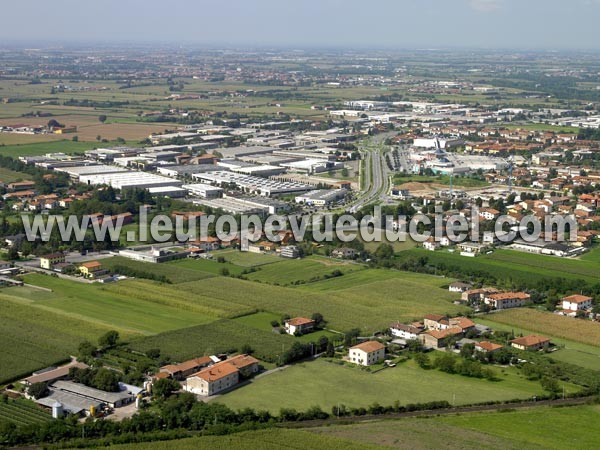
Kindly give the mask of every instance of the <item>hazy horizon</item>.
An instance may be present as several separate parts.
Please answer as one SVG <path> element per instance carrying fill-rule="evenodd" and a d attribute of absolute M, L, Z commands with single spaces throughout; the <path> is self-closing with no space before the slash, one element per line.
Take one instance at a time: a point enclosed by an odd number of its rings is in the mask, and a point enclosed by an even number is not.
<path fill-rule="evenodd" d="M 20 43 L 59 44 L 123 43 L 132 44 L 178 44 L 194 46 L 333 48 L 463 49 L 567 50 L 571 49 L 600 50 L 599 33 L 595 30 L 600 14 L 600 0 L 434 0 L 383 0 L 367 3 L 351 0 L 306 0 L 294 2 L 283 0 L 260 0 L 252 2 L 237 0 L 221 5 L 203 0 L 174 0 L 166 4 L 155 0 L 109 0 L 86 4 L 73 0 L 55 0 L 50 7 L 40 8 L 38 1 L 24 0 L 2 6 L 3 20 L 0 36 L 5 45 L 16 45 Z"/>

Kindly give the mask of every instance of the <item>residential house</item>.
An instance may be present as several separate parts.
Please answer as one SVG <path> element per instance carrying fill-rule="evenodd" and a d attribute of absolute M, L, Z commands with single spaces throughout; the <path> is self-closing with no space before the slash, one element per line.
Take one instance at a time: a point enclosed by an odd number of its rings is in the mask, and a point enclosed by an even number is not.
<path fill-rule="evenodd" d="M 297 318 L 292 318 L 284 322 L 284 328 L 286 332 L 291 335 L 299 335 L 311 332 L 315 326 L 315 321 L 307 318 L 301 317 L 295 317 Z"/>
<path fill-rule="evenodd" d="M 79 272 L 86 278 L 96 278 L 108 272 L 102 268 L 102 264 L 97 261 L 91 261 L 80 264 L 78 268 Z"/>
<path fill-rule="evenodd" d="M 159 370 L 161 374 L 166 374 L 170 377 L 176 380 L 182 380 L 208 366 L 214 362 L 212 358 L 208 356 L 203 356 L 205 357 L 196 358 L 177 364 L 171 364 L 163 366 Z"/>
<path fill-rule="evenodd" d="M 235 366 L 226 361 L 222 361 L 191 375 L 186 380 L 183 386 L 184 390 L 197 394 L 205 396 L 211 396 L 236 386 L 239 382 L 239 378 L 240 372 Z"/>
<path fill-rule="evenodd" d="M 530 335 L 518 338 L 517 338 L 510 341 L 512 347 L 522 350 L 538 350 L 542 348 L 547 347 L 550 343 L 550 339 L 542 336 L 534 335 Z"/>
<path fill-rule="evenodd" d="M 300 251 L 298 247 L 294 245 L 289 245 L 281 247 L 280 252 L 280 256 L 282 257 L 295 259 L 300 257 Z"/>
<path fill-rule="evenodd" d="M 242 354 L 229 358 L 225 362 L 234 366 L 240 372 L 240 376 L 247 378 L 255 374 L 259 371 L 259 360 L 255 358 L 250 355 Z"/>
<path fill-rule="evenodd" d="M 434 251 L 440 248 L 441 244 L 432 237 L 430 237 L 425 241 L 423 243 L 423 248 L 430 251 Z"/>
<path fill-rule="evenodd" d="M 589 310 L 592 306 L 592 297 L 582 295 L 576 294 L 562 298 L 562 304 L 563 314 L 575 316 L 580 311 L 584 311 Z"/>
<path fill-rule="evenodd" d="M 348 360 L 359 365 L 368 366 L 376 364 L 385 358 L 385 346 L 379 342 L 375 341 L 367 341 L 349 348 Z"/>
<path fill-rule="evenodd" d="M 487 341 L 480 341 L 475 344 L 475 350 L 480 352 L 483 353 L 493 353 L 503 348 L 503 346 L 499 344 L 494 343 Z"/>
<path fill-rule="evenodd" d="M 530 302 L 530 295 L 526 293 L 522 292 L 503 292 L 487 295 L 484 299 L 484 303 L 488 305 L 497 310 L 505 309 L 523 306 Z"/>
<path fill-rule="evenodd" d="M 451 327 L 453 328 L 435 329 L 431 329 L 422 333 L 419 337 L 424 346 L 431 348 L 437 349 L 442 348 L 447 346 L 450 339 L 461 337 L 463 333 L 462 329 L 458 327 Z"/>
<path fill-rule="evenodd" d="M 358 252 L 354 249 L 345 247 L 341 248 L 335 249 L 331 252 L 331 256 L 335 258 L 344 259 L 353 259 L 357 257 L 358 256 Z"/>
<path fill-rule="evenodd" d="M 412 325 L 409 325 L 397 322 L 390 326 L 390 333 L 395 337 L 406 340 L 417 339 L 419 335 L 423 332 L 424 328 Z"/>
<path fill-rule="evenodd" d="M 493 208 L 481 208 L 478 214 L 481 219 L 486 220 L 493 220 L 499 216 L 501 212 Z"/>
<path fill-rule="evenodd" d="M 473 284 L 461 282 L 454 282 L 450 284 L 448 288 L 450 292 L 458 292 L 462 293 L 467 291 L 471 289 Z"/>
<path fill-rule="evenodd" d="M 56 253 L 48 254 L 40 257 L 40 267 L 47 270 L 52 270 L 55 265 L 60 263 L 64 263 L 66 258 L 64 253 L 58 252 Z"/>

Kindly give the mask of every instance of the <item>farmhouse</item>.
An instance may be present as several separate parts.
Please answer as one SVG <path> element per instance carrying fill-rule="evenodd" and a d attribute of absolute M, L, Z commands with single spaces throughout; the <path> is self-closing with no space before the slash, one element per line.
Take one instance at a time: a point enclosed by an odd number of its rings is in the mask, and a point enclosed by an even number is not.
<path fill-rule="evenodd" d="M 350 362 L 365 366 L 376 364 L 384 359 L 385 355 L 385 346 L 377 341 L 367 341 L 350 348 L 348 358 Z"/>
<path fill-rule="evenodd" d="M 242 354 L 230 358 L 225 361 L 223 361 L 237 368 L 240 373 L 240 376 L 247 378 L 251 376 L 259 371 L 259 360 L 250 355 Z"/>
<path fill-rule="evenodd" d="M 160 373 L 166 374 L 176 380 L 182 380 L 194 373 L 195 373 L 208 366 L 213 363 L 213 358 L 206 356 L 197 358 L 177 364 L 171 364 L 164 366 L 159 369 Z"/>
<path fill-rule="evenodd" d="M 395 323 L 390 326 L 390 331 L 393 336 L 406 340 L 415 339 L 423 332 L 423 327 L 417 327 L 412 325 L 408 325 L 400 323 Z"/>
<path fill-rule="evenodd" d="M 475 344 L 475 350 L 484 353 L 492 353 L 497 351 L 503 348 L 503 346 L 498 344 L 487 341 L 481 341 Z"/>
<path fill-rule="evenodd" d="M 345 247 L 341 248 L 335 249 L 331 252 L 331 256 L 335 258 L 344 259 L 355 259 L 358 254 L 357 250 L 350 248 Z"/>
<path fill-rule="evenodd" d="M 538 350 L 549 345 L 551 340 L 543 336 L 533 335 L 529 335 L 523 337 L 517 338 L 510 341 L 512 347 L 522 350 Z"/>
<path fill-rule="evenodd" d="M 442 348 L 447 346 L 449 340 L 453 338 L 462 336 L 463 332 L 461 328 L 455 327 L 447 328 L 442 330 L 432 329 L 422 333 L 419 337 L 421 341 L 425 347 L 437 349 Z"/>
<path fill-rule="evenodd" d="M 479 289 L 474 289 L 468 290 L 462 293 L 461 299 L 470 303 L 475 303 L 483 300 L 486 296 L 500 292 L 494 288 L 481 288 Z"/>
<path fill-rule="evenodd" d="M 460 292 L 462 293 L 467 291 L 473 287 L 470 283 L 459 282 L 455 282 L 450 284 L 448 288 L 450 292 Z"/>
<path fill-rule="evenodd" d="M 40 267 L 44 269 L 51 270 L 57 264 L 65 262 L 65 254 L 58 252 L 56 253 L 48 254 L 40 257 Z"/>
<path fill-rule="evenodd" d="M 530 299 L 530 295 L 526 293 L 522 292 L 503 292 L 489 295 L 485 297 L 484 302 L 492 307 L 497 310 L 518 307 L 522 306 L 528 303 Z"/>
<path fill-rule="evenodd" d="M 298 335 L 307 333 L 313 330 L 315 325 L 315 321 L 307 318 L 300 317 L 296 317 L 285 321 L 284 326 L 286 333 L 293 335 Z"/>
<path fill-rule="evenodd" d="M 587 296 L 575 294 L 562 298 L 562 309 L 567 313 L 575 314 L 579 311 L 584 311 L 590 309 L 592 306 L 592 298 Z"/>
<path fill-rule="evenodd" d="M 200 371 L 187 378 L 184 386 L 184 390 L 204 396 L 208 396 L 216 394 L 224 390 L 231 388 L 239 383 L 239 370 L 232 364 L 227 361 L 223 361 Z"/>

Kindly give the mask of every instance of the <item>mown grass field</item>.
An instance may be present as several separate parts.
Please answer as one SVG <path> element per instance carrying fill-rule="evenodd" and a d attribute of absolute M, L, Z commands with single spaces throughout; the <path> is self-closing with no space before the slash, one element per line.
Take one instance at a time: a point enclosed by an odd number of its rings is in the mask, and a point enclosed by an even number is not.
<path fill-rule="evenodd" d="M 21 297 L 11 297 L 6 289 L 0 292 L 0 334 L 3 340 L 0 356 L 0 383 L 25 375 L 35 370 L 40 369 L 64 360 L 76 352 L 79 343 L 87 339 L 93 341 L 114 327 L 84 320 L 50 309 L 32 307 L 28 302 L 24 302 Z M 133 336 L 130 334 L 123 336 L 127 338 Z"/>
<path fill-rule="evenodd" d="M 17 158 L 21 156 L 30 156 L 43 155 L 47 153 L 54 153 L 58 152 L 69 153 L 74 153 L 83 152 L 100 146 L 99 142 L 74 142 L 70 140 L 62 140 L 58 141 L 54 140 L 49 142 L 41 142 L 17 145 L 8 145 L 0 146 L 0 154 Z M 109 146 L 111 145 L 106 143 L 101 146 Z"/>
<path fill-rule="evenodd" d="M 214 257 L 223 256 L 227 261 L 235 265 L 248 268 L 254 266 L 259 266 L 281 261 L 280 257 L 274 255 L 262 254 L 247 252 L 243 252 L 236 250 L 222 250 L 213 252 Z"/>
<path fill-rule="evenodd" d="M 0 401 L 0 422 L 3 421 L 12 423 L 18 426 L 22 426 L 40 424 L 50 421 L 51 417 L 48 413 L 43 411 L 36 404 L 31 401 L 23 399 L 9 399 L 5 402 Z"/>
<path fill-rule="evenodd" d="M 345 426 L 337 425 L 308 430 L 320 435 L 350 440 L 354 442 L 397 448 L 409 448 L 417 450 L 435 448 L 476 450 L 481 448 L 502 450 L 555 449 L 584 449 L 595 448 L 600 437 L 598 429 L 588 425 L 600 419 L 600 408 L 597 404 L 557 408 L 553 407 L 543 407 L 493 412 L 473 413 L 426 418 L 412 418 L 371 422 Z M 434 432 L 424 432 L 424 430 L 434 430 Z"/>
<path fill-rule="evenodd" d="M 298 364 L 283 370 L 258 379 L 248 385 L 219 397 L 217 401 L 236 409 L 240 409 L 248 406 L 278 412 L 279 408 L 286 407 L 304 410 L 317 405 L 328 411 L 338 403 L 351 407 L 367 406 L 376 402 L 385 405 L 391 405 L 397 400 L 402 404 L 444 400 L 458 404 L 463 404 L 489 400 L 505 400 L 517 398 L 528 398 L 534 395 L 540 395 L 543 391 L 539 383 L 526 380 L 513 369 L 506 369 L 503 374 L 497 369 L 501 381 L 490 381 L 448 374 L 435 370 L 423 370 L 411 361 L 402 363 L 395 367 L 372 373 L 360 369 L 319 359 L 312 362 Z"/>
<path fill-rule="evenodd" d="M 292 449 L 315 450 L 368 450 L 381 448 L 375 445 L 356 442 L 346 439 L 312 433 L 310 431 L 274 428 L 264 430 L 244 432 L 225 436 L 205 436 L 193 438 L 168 441 L 120 445 L 113 446 L 114 450 L 194 450 L 198 449 L 215 450 L 285 450 Z"/>

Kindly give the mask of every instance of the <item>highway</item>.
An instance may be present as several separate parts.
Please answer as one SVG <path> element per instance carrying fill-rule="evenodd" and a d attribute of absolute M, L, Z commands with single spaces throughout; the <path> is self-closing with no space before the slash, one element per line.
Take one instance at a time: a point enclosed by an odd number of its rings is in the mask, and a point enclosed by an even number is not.
<path fill-rule="evenodd" d="M 382 133 L 368 139 L 359 149 L 362 156 L 364 169 L 363 174 L 362 186 L 363 190 L 360 195 L 347 211 L 353 214 L 367 204 L 381 201 L 385 203 L 388 199 L 388 194 L 390 187 L 390 176 L 388 167 L 385 158 L 385 147 L 383 143 L 387 138 L 395 134 L 391 132 L 389 133 Z"/>

